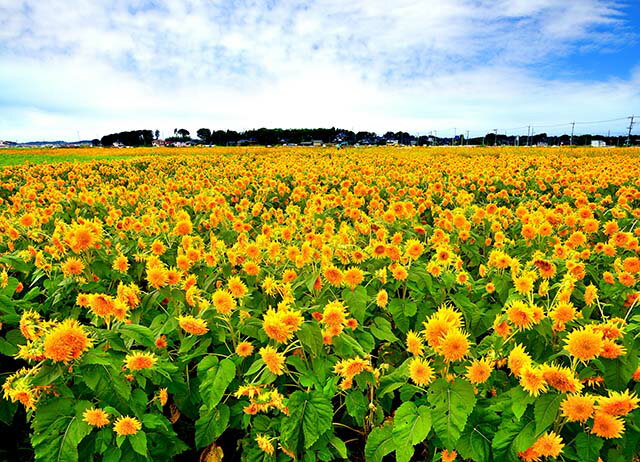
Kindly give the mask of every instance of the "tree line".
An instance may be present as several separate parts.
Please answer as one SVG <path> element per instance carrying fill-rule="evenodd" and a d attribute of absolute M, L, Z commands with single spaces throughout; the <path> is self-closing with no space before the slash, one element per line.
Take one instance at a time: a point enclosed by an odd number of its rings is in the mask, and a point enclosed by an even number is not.
<path fill-rule="evenodd" d="M 571 137 L 566 134 L 557 136 L 540 133 L 530 136 L 506 135 L 491 133 L 481 136 L 466 139 L 463 135 L 453 137 L 416 136 L 404 131 L 388 131 L 382 135 L 367 131 L 354 131 L 333 127 L 331 128 L 308 128 L 288 129 L 276 128 L 272 129 L 262 128 L 243 131 L 225 130 L 213 130 L 206 128 L 201 128 L 196 131 L 196 139 L 192 138 L 190 132 L 185 128 L 174 129 L 173 136 L 166 137 L 165 142 L 188 142 L 198 144 L 226 146 L 249 145 L 271 145 L 302 144 L 314 142 L 372 145 L 400 144 L 405 145 L 492 145 L 505 145 L 520 146 L 544 144 L 553 145 L 575 145 L 582 146 L 589 145 L 594 141 L 602 141 L 611 146 L 624 146 L 628 140 L 626 136 L 609 136 L 584 134 Z M 133 130 L 105 135 L 99 140 L 93 140 L 93 145 L 111 146 L 117 143 L 127 146 L 148 146 L 161 135 L 158 130 Z M 635 145 L 640 143 L 640 136 L 632 135 L 630 144 Z"/>

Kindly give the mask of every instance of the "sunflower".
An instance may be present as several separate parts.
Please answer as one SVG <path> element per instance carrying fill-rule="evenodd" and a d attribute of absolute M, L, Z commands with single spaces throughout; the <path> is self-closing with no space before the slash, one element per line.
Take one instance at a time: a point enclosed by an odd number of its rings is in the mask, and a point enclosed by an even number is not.
<path fill-rule="evenodd" d="M 207 326 L 207 322 L 204 320 L 196 318 L 190 315 L 185 316 L 181 316 L 177 317 L 177 319 L 181 328 L 188 333 L 193 335 L 200 336 L 206 334 L 209 330 Z"/>
<path fill-rule="evenodd" d="M 285 343 L 289 341 L 293 335 L 293 329 L 284 322 L 282 314 L 280 312 L 276 312 L 273 308 L 269 308 L 263 318 L 263 329 L 268 337 L 279 343 Z"/>
<path fill-rule="evenodd" d="M 531 357 L 527 354 L 525 348 L 520 344 L 516 344 L 512 351 L 510 353 L 508 357 L 508 366 L 511 371 L 516 377 L 520 377 L 520 372 L 522 368 L 531 364 Z"/>
<path fill-rule="evenodd" d="M 253 352 L 254 349 L 253 345 L 249 342 L 243 341 L 238 344 L 235 350 L 238 355 L 242 357 L 246 357 L 250 356 Z"/>
<path fill-rule="evenodd" d="M 376 305 L 379 307 L 383 308 L 387 306 L 388 302 L 388 293 L 383 289 L 382 289 L 377 293 L 376 298 Z"/>
<path fill-rule="evenodd" d="M 275 449 L 269 438 L 263 435 L 258 434 L 256 437 L 256 441 L 258 445 L 259 448 L 265 453 L 269 455 L 273 455 L 275 451 Z"/>
<path fill-rule="evenodd" d="M 560 392 L 565 393 L 577 393 L 582 389 L 582 385 L 580 381 L 570 369 L 556 365 L 545 364 L 541 366 L 544 381 L 550 386 Z"/>
<path fill-rule="evenodd" d="M 344 306 L 340 301 L 334 301 L 327 304 L 324 309 L 323 314 L 322 322 L 328 326 L 331 327 L 337 328 L 342 326 L 346 320 L 346 310 Z"/>
<path fill-rule="evenodd" d="M 62 362 L 67 363 L 80 357 L 82 353 L 88 350 L 92 347 L 92 342 L 84 328 L 75 320 L 71 319 L 67 319 L 55 327 L 45 336 L 44 343 L 44 354 L 46 358 L 50 359 L 54 362 Z"/>
<path fill-rule="evenodd" d="M 423 351 L 424 346 L 421 338 L 419 333 L 412 331 L 407 332 L 407 338 L 406 342 L 407 346 L 407 351 L 408 351 L 415 356 L 421 356 Z"/>
<path fill-rule="evenodd" d="M 557 458 L 560 454 L 564 446 L 562 442 L 562 438 L 554 432 L 548 432 L 543 435 L 536 441 L 532 447 L 534 451 L 538 453 L 540 456 Z"/>
<path fill-rule="evenodd" d="M 624 432 L 624 423 L 621 418 L 602 412 L 596 412 L 592 426 L 591 433 L 603 438 L 610 439 L 620 438 Z"/>
<path fill-rule="evenodd" d="M 610 415 L 617 416 L 624 416 L 638 407 L 639 398 L 634 394 L 629 394 L 628 389 L 623 392 L 609 391 L 609 396 L 601 398 L 598 401 L 597 412 L 603 412 Z"/>
<path fill-rule="evenodd" d="M 113 427 L 114 430 L 118 436 L 131 436 L 137 434 L 142 427 L 141 423 L 137 418 L 127 416 L 123 416 L 116 420 Z"/>
<path fill-rule="evenodd" d="M 71 257 L 65 261 L 62 265 L 61 269 L 65 277 L 78 276 L 83 272 L 85 267 L 82 261 L 77 258 Z"/>
<path fill-rule="evenodd" d="M 569 422 L 578 422 L 585 423 L 593 414 L 595 409 L 594 405 L 596 400 L 590 395 L 584 395 L 574 394 L 566 397 L 560 405 L 563 417 L 566 417 Z"/>
<path fill-rule="evenodd" d="M 129 264 L 126 256 L 122 255 L 118 255 L 114 260 L 112 265 L 112 269 L 121 273 L 125 273 L 127 272 L 129 268 Z"/>
<path fill-rule="evenodd" d="M 103 294 L 91 294 L 89 301 L 89 308 L 91 312 L 100 317 L 105 319 L 111 317 L 115 312 L 115 304 L 116 300 L 111 296 Z"/>
<path fill-rule="evenodd" d="M 508 305 L 506 313 L 509 321 L 521 330 L 530 328 L 534 323 L 534 312 L 529 305 L 519 300 L 514 300 Z"/>
<path fill-rule="evenodd" d="M 153 353 L 149 352 L 145 352 L 135 351 L 134 353 L 128 354 L 125 358 L 125 365 L 129 370 L 134 371 L 151 368 L 154 366 L 157 361 L 157 357 Z"/>
<path fill-rule="evenodd" d="M 529 365 L 525 365 L 520 370 L 520 384 L 524 390 L 525 390 L 532 396 L 537 397 L 542 392 L 547 391 L 547 386 L 543 377 L 542 371 L 538 368 Z"/>
<path fill-rule="evenodd" d="M 468 335 L 459 329 L 456 328 L 451 330 L 444 335 L 436 351 L 443 356 L 446 362 L 458 361 L 464 358 L 467 354 L 469 350 L 469 346 Z"/>
<path fill-rule="evenodd" d="M 107 413 L 101 409 L 97 409 L 92 407 L 83 412 L 83 420 L 90 425 L 100 428 L 104 427 L 110 423 Z"/>
<path fill-rule="evenodd" d="M 603 341 L 602 334 L 589 326 L 588 327 L 572 330 L 565 340 L 566 344 L 566 348 L 570 355 L 583 361 L 588 361 L 596 358 L 601 353 L 603 346 Z"/>
<path fill-rule="evenodd" d="M 147 269 L 147 280 L 150 286 L 155 289 L 159 289 L 167 285 L 168 281 L 168 277 L 167 270 L 159 266 Z"/>
<path fill-rule="evenodd" d="M 342 271 L 334 266 L 330 266 L 323 270 L 323 274 L 328 283 L 334 287 L 338 287 L 342 285 L 344 280 L 344 275 Z"/>
<path fill-rule="evenodd" d="M 470 366 L 467 367 L 467 373 L 466 375 L 469 381 L 473 384 L 480 384 L 485 382 L 488 380 L 492 370 L 492 364 L 488 359 L 484 358 L 482 359 L 473 361 Z"/>
<path fill-rule="evenodd" d="M 351 268 L 344 272 L 344 284 L 353 291 L 357 285 L 358 286 L 364 279 L 364 275 L 362 271 L 358 268 Z"/>
<path fill-rule="evenodd" d="M 425 386 L 429 384 L 433 379 L 433 370 L 427 361 L 419 358 L 415 356 L 411 361 L 409 365 L 409 372 L 411 380 L 415 383 L 420 386 Z"/>
<path fill-rule="evenodd" d="M 232 310 L 236 308 L 236 301 L 228 291 L 220 289 L 213 293 L 212 298 L 213 305 L 217 312 L 223 315 L 227 315 L 231 313 Z"/>
<path fill-rule="evenodd" d="M 270 372 L 276 375 L 282 375 L 285 358 L 282 353 L 278 353 L 276 349 L 270 346 L 260 348 L 259 353 Z"/>

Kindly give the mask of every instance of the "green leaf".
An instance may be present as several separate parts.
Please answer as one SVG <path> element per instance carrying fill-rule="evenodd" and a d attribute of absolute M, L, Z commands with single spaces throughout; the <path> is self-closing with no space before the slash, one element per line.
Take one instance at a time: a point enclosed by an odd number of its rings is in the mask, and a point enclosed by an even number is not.
<path fill-rule="evenodd" d="M 282 420 L 281 434 L 288 447 L 292 448 L 298 454 L 311 447 L 318 439 L 322 435 L 332 429 L 333 413 L 333 408 L 330 400 L 320 392 L 314 391 L 307 393 L 300 391 L 296 391 L 289 397 L 288 404 L 289 415 Z"/>
<path fill-rule="evenodd" d="M 91 426 L 82 420 L 77 416 L 73 416 L 69 422 L 58 444 L 59 448 L 58 455 L 55 460 L 57 462 L 74 462 L 78 460 L 78 453 L 77 448 L 81 440 L 91 432 Z"/>
<path fill-rule="evenodd" d="M 471 459 L 477 462 L 486 462 L 490 460 L 491 440 L 484 435 L 481 430 L 476 427 L 465 429 L 456 446 L 457 450 L 464 459 Z"/>
<path fill-rule="evenodd" d="M 364 356 L 365 353 L 361 345 L 352 337 L 348 333 L 343 333 L 333 338 L 333 344 L 335 353 L 342 358 L 351 358 L 355 356 Z"/>
<path fill-rule="evenodd" d="M 150 348 L 155 348 L 155 336 L 149 327 L 139 325 L 132 324 L 128 325 L 123 325 L 119 330 L 123 337 L 126 337 L 132 339 L 140 345 Z"/>
<path fill-rule="evenodd" d="M 353 390 L 346 395 L 345 402 L 347 410 L 350 416 L 352 416 L 361 427 L 364 423 L 364 418 L 368 410 L 368 400 L 362 392 L 358 390 Z"/>
<path fill-rule="evenodd" d="M 511 409 L 515 416 L 517 420 L 520 420 L 524 414 L 529 404 L 533 403 L 535 401 L 535 397 L 532 396 L 520 386 L 516 386 L 509 393 L 511 396 Z"/>
<path fill-rule="evenodd" d="M 395 451 L 396 462 L 410 462 L 413 457 L 415 451 L 413 445 L 405 445 L 401 446 L 396 446 Z"/>
<path fill-rule="evenodd" d="M 305 349 L 315 357 L 320 356 L 323 351 L 323 338 L 321 329 L 317 323 L 303 323 L 300 329 L 297 333 L 297 335 Z"/>
<path fill-rule="evenodd" d="M 139 431 L 134 435 L 129 436 L 129 441 L 134 451 L 139 454 L 146 457 L 147 455 L 147 440 L 146 435 L 144 431 Z"/>
<path fill-rule="evenodd" d="M 638 365 L 638 357 L 635 355 L 628 355 L 626 357 L 622 357 L 615 359 L 603 359 L 601 360 L 604 367 L 604 378 L 606 387 L 613 390 L 620 391 L 625 389 Z"/>
<path fill-rule="evenodd" d="M 361 326 L 364 322 L 366 311 L 366 307 L 368 296 L 365 288 L 361 286 L 357 286 L 353 291 L 347 288 L 344 289 L 342 293 L 342 297 L 346 303 L 349 311 L 353 317 L 357 320 Z"/>
<path fill-rule="evenodd" d="M 494 460 L 507 461 L 518 461 L 517 452 L 523 451 L 530 447 L 535 441 L 535 422 L 526 417 L 516 422 L 509 419 L 504 419 L 494 436 L 492 442 L 493 454 Z M 516 448 L 524 447 L 523 449 L 516 449 Z"/>
<path fill-rule="evenodd" d="M 394 416 L 393 433 L 394 443 L 398 445 L 415 445 L 420 443 L 425 440 L 431 428 L 431 410 L 426 406 L 417 407 L 413 402 L 405 402 L 396 411 Z"/>
<path fill-rule="evenodd" d="M 472 386 L 469 382 L 462 380 L 457 380 L 452 384 L 443 379 L 438 379 L 429 387 L 429 402 L 434 406 L 432 414 L 432 419 L 433 427 L 437 435 L 442 441 L 448 449 L 452 450 L 458 440 L 475 405 L 476 399 Z"/>
<path fill-rule="evenodd" d="M 208 445 L 215 441 L 226 429 L 228 425 L 230 416 L 230 408 L 222 403 L 216 407 L 211 409 L 204 405 L 200 409 L 200 416 L 195 424 L 195 439 L 196 447 L 200 448 Z"/>
<path fill-rule="evenodd" d="M 79 461 L 77 448 L 80 443 L 91 431 L 92 427 L 82 420 L 82 411 L 91 404 L 86 401 L 81 401 L 77 407 L 77 413 L 74 414 L 73 401 L 68 399 L 54 399 L 42 406 L 36 410 L 31 441 L 34 450 L 36 461 L 71 462 Z"/>
<path fill-rule="evenodd" d="M 410 325 L 406 312 L 406 305 L 409 303 L 404 303 L 403 299 L 393 299 L 388 303 L 387 309 L 393 318 L 396 326 L 405 334 L 409 329 Z M 412 304 L 415 309 L 415 303 L 412 303 Z"/>
<path fill-rule="evenodd" d="M 365 447 L 365 458 L 366 462 L 382 462 L 383 457 L 395 450 L 392 432 L 393 428 L 393 423 L 387 420 L 382 427 L 377 427 L 372 430 L 368 436 Z"/>
<path fill-rule="evenodd" d="M 84 380 L 88 387 L 92 389 L 99 398 L 119 409 L 123 412 L 129 407 L 129 400 L 131 396 L 131 386 L 117 369 L 113 366 L 97 365 L 88 365 L 82 368 L 82 375 Z"/>
<path fill-rule="evenodd" d="M 380 340 L 385 340 L 391 342 L 395 342 L 399 340 L 393 333 L 390 322 L 386 319 L 382 317 L 375 317 L 373 324 L 369 326 L 369 329 L 374 336 Z"/>
<path fill-rule="evenodd" d="M 235 364 L 230 360 L 225 358 L 216 365 L 206 370 L 204 379 L 201 383 L 199 389 L 205 406 L 209 408 L 213 408 L 219 403 L 227 388 L 234 378 L 236 371 Z"/>
<path fill-rule="evenodd" d="M 536 428 L 536 433 L 542 433 L 557 419 L 558 412 L 563 396 L 560 394 L 550 394 L 541 395 L 536 401 L 534 407 L 534 413 Z"/>
<path fill-rule="evenodd" d="M 331 445 L 336 451 L 339 457 L 343 459 L 347 459 L 348 455 L 346 444 L 341 439 L 334 435 L 330 438 L 330 443 Z"/>
<path fill-rule="evenodd" d="M 580 462 L 596 462 L 600 455 L 600 451 L 604 445 L 604 440 L 590 433 L 581 433 L 577 435 L 575 445 Z"/>
<path fill-rule="evenodd" d="M 32 384 L 38 386 L 45 386 L 49 385 L 57 379 L 63 374 L 63 369 L 58 365 L 45 365 L 33 378 L 31 381 Z"/>

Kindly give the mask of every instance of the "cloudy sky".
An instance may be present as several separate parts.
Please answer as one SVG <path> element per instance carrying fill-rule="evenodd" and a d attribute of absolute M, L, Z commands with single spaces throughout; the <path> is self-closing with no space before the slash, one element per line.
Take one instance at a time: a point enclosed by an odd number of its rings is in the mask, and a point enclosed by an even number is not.
<path fill-rule="evenodd" d="M 318 0 L 314 1 L 278 0 L 59 0 L 0 0 L 0 140 L 89 139 L 111 132 L 139 128 L 159 129 L 167 137 L 177 128 L 243 129 L 265 127 L 339 127 L 380 132 L 403 129 L 421 135 L 437 129 L 443 135 L 469 130 L 473 135 L 497 128 L 502 132 L 535 123 L 534 131 L 558 132 L 567 128 L 548 125 L 616 119 L 640 112 L 640 0 Z M 576 131 L 624 132 L 628 120 L 617 120 L 593 125 L 577 124 Z"/>

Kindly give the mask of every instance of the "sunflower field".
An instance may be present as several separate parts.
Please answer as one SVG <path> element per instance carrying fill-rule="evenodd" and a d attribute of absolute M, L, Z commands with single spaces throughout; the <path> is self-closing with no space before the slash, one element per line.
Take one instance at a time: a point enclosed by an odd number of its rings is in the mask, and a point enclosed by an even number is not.
<path fill-rule="evenodd" d="M 545 148 L 248 148 L 119 150 L 87 149 L 78 156 L 87 162 L 56 162 L 54 153 L 50 162 L 5 167 L 0 172 L 0 351 L 2 363 L 0 413 L 4 433 L 23 436 L 35 461 L 334 461 L 550 461 L 637 461 L 640 454 L 639 366 L 640 332 L 640 151 L 636 149 Z M 107 154 L 114 158 L 92 162 L 91 156 Z"/>

